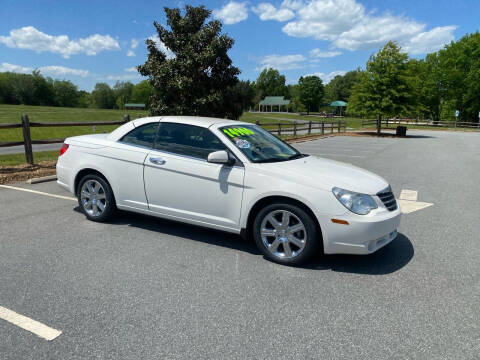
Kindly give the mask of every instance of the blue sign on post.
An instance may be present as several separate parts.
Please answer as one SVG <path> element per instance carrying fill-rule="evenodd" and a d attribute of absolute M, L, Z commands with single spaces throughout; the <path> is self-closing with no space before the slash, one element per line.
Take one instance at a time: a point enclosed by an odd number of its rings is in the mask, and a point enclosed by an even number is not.
<path fill-rule="evenodd" d="M 455 115 L 458 119 L 459 114 L 459 110 L 456 110 Z"/>

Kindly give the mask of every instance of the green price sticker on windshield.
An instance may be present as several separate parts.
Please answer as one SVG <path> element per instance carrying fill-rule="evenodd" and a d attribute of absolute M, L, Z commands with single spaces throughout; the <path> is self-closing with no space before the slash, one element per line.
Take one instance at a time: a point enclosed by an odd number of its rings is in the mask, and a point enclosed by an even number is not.
<path fill-rule="evenodd" d="M 247 136 L 255 134 L 254 131 L 251 130 L 247 128 L 229 128 L 227 129 L 223 129 L 223 132 L 233 138 L 233 137 L 240 136 Z"/>

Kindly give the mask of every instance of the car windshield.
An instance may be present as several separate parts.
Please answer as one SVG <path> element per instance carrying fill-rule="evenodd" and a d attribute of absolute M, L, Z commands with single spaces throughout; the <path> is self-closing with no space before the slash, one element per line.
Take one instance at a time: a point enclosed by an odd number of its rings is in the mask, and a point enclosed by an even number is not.
<path fill-rule="evenodd" d="M 277 138 L 261 127 L 254 125 L 240 125 L 238 126 L 229 126 L 221 127 L 220 129 L 227 138 L 253 162 L 259 163 L 264 162 L 276 162 L 290 160 L 304 156 L 289 145 Z"/>

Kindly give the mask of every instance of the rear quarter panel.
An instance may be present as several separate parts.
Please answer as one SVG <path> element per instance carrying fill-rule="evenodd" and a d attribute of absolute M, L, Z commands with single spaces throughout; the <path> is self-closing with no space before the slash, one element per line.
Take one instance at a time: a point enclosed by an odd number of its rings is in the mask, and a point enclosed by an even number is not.
<path fill-rule="evenodd" d="M 71 192 L 75 194 L 75 180 L 80 171 L 87 169 L 92 169 L 101 173 L 107 180 L 111 186 L 118 206 L 133 207 L 146 210 L 148 209 L 147 200 L 145 194 L 143 180 L 143 163 L 149 150 L 114 142 L 106 141 L 102 144 L 90 144 L 84 141 L 78 141 L 73 138 L 66 142 L 69 143 L 69 148 L 65 154 L 60 157 L 57 166 L 57 172 L 58 182 Z"/>

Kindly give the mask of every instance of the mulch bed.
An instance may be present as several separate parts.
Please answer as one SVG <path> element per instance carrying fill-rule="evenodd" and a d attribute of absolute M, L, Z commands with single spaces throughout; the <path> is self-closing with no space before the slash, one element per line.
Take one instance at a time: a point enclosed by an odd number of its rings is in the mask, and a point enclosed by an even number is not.
<path fill-rule="evenodd" d="M 13 166 L 0 166 L 0 184 L 6 184 L 18 182 L 28 180 L 28 179 L 52 175 L 56 175 L 56 161 L 44 161 L 34 165 L 25 164 Z"/>

